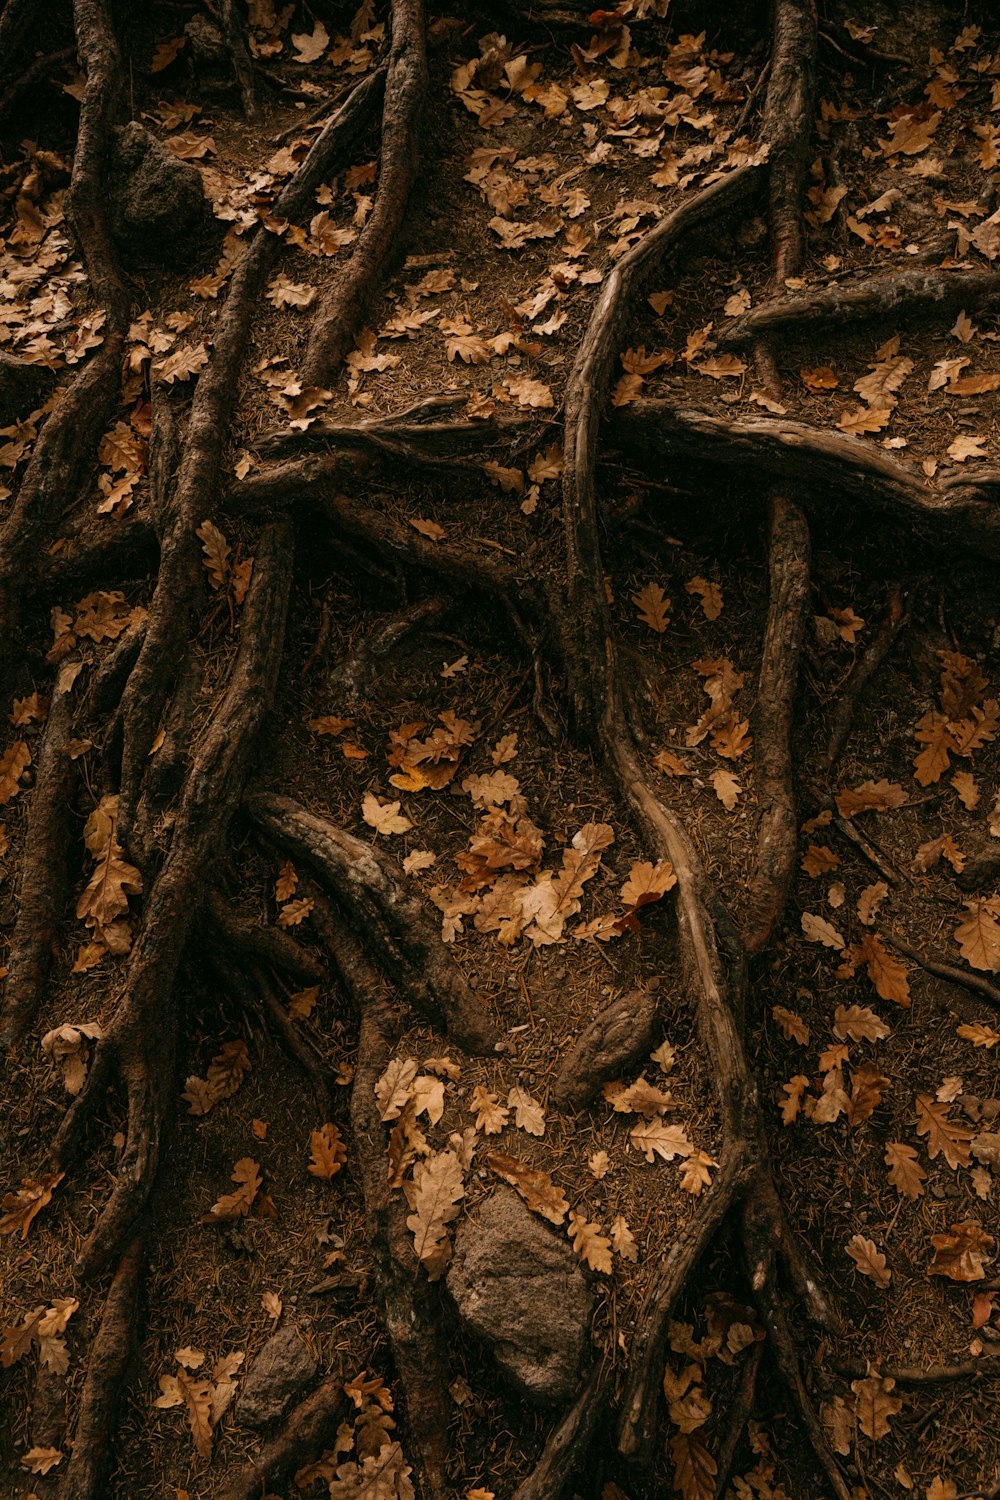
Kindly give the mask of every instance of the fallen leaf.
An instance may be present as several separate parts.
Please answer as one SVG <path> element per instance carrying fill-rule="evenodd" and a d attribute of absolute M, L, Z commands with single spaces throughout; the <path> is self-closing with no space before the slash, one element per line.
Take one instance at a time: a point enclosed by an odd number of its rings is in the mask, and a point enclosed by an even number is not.
<path fill-rule="evenodd" d="M 845 1247 L 860 1273 L 870 1278 L 881 1288 L 887 1288 L 891 1281 L 891 1272 L 888 1268 L 886 1258 L 877 1248 L 873 1241 L 859 1234 L 854 1234 Z"/>
<path fill-rule="evenodd" d="M 577 1255 L 593 1270 L 605 1274 L 610 1274 L 612 1268 L 611 1241 L 601 1233 L 600 1225 L 588 1221 L 584 1216 L 570 1211 L 567 1231 Z"/>
<path fill-rule="evenodd" d="M 636 606 L 641 620 L 657 633 L 664 633 L 669 622 L 668 612 L 670 608 L 670 602 L 659 585 L 651 582 L 632 596 L 632 601 Z"/>
<path fill-rule="evenodd" d="M 317 1130 L 310 1132 L 310 1159 L 308 1170 L 310 1174 L 323 1180 L 330 1180 L 340 1172 L 346 1161 L 347 1153 L 338 1126 L 326 1122 Z"/>
<path fill-rule="evenodd" d="M 989 1253 L 995 1242 L 993 1237 L 971 1220 L 950 1225 L 949 1232 L 931 1235 L 931 1243 L 935 1252 L 927 1275 L 937 1275 L 961 1282 L 977 1281 L 985 1277 L 984 1261 L 993 1259 Z"/>
<path fill-rule="evenodd" d="M 549 1174 L 504 1153 L 491 1153 L 487 1159 L 491 1169 L 516 1190 L 530 1209 L 553 1224 L 562 1225 L 569 1207 L 569 1203 L 562 1191 L 554 1185 Z"/>

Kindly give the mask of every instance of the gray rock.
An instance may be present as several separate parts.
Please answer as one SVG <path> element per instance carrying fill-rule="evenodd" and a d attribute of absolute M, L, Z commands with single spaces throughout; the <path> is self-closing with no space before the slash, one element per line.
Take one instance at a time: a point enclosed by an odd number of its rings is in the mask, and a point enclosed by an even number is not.
<path fill-rule="evenodd" d="M 648 990 L 636 990 L 609 1005 L 586 1027 L 561 1065 L 552 1090 L 552 1100 L 558 1109 L 580 1110 L 592 1101 L 603 1084 L 646 1056 L 652 1044 L 657 1010 L 656 1000 Z"/>
<path fill-rule="evenodd" d="M 235 1417 L 240 1425 L 249 1428 L 260 1428 L 282 1416 L 296 1395 L 315 1377 L 318 1366 L 295 1328 L 290 1326 L 276 1332 L 267 1342 L 254 1360 L 234 1408 Z"/>
<path fill-rule="evenodd" d="M 0 352 L 0 426 L 12 425 L 15 421 L 43 403 L 52 388 L 55 378 L 52 372 L 43 366 L 28 363 L 5 352 Z"/>
<path fill-rule="evenodd" d="M 110 176 L 111 228 L 122 253 L 156 261 L 175 262 L 184 255 L 184 241 L 197 232 L 208 218 L 208 206 L 199 172 L 191 164 L 180 160 L 135 121 L 113 131 Z"/>
<path fill-rule="evenodd" d="M 481 1205 L 477 1219 L 466 1219 L 457 1232 L 454 1257 L 447 1275 L 447 1285 L 464 1325 L 488 1345 L 500 1369 L 524 1396 L 540 1406 L 567 1402 L 577 1387 L 593 1306 L 593 1294 L 569 1242 L 527 1209 L 514 1191 L 502 1187 Z"/>

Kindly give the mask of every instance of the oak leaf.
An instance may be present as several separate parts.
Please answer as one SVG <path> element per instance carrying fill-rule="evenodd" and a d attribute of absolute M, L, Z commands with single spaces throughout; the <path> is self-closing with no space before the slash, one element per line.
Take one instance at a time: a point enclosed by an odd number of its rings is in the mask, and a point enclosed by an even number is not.
<path fill-rule="evenodd" d="M 376 834 L 391 835 L 404 833 L 413 826 L 410 820 L 400 813 L 400 801 L 382 802 L 370 792 L 365 794 L 362 805 L 364 820 L 376 830 Z"/>
<path fill-rule="evenodd" d="M 888 952 L 876 934 L 867 932 L 861 938 L 860 953 L 866 964 L 868 976 L 880 997 L 908 1007 L 911 1003 L 908 980 L 908 972 L 905 966 Z"/>
<path fill-rule="evenodd" d="M 950 1167 L 967 1166 L 970 1160 L 970 1143 L 974 1132 L 948 1119 L 947 1108 L 927 1094 L 919 1093 L 916 1097 L 917 1123 L 917 1135 L 927 1136 L 927 1154 L 933 1160 L 941 1153 Z"/>
<path fill-rule="evenodd" d="M 514 1085 L 509 1091 L 506 1104 L 515 1111 L 515 1126 L 534 1136 L 543 1136 L 545 1131 L 545 1123 L 544 1112 L 540 1104 L 528 1092 L 518 1085 Z"/>
<path fill-rule="evenodd" d="M 25 741 L 15 741 L 0 757 L 0 805 L 8 804 L 18 792 L 20 778 L 31 763 L 31 753 Z"/>
<path fill-rule="evenodd" d="M 431 1281 L 440 1279 L 451 1259 L 452 1249 L 448 1226 L 458 1216 L 460 1203 L 465 1194 L 462 1168 L 458 1156 L 451 1150 L 443 1150 L 415 1163 L 412 1183 L 407 1185 L 407 1195 L 411 1210 L 405 1222 L 413 1235 L 416 1253 Z"/>
<path fill-rule="evenodd" d="M 795 1041 L 802 1045 L 808 1045 L 810 1034 L 809 1028 L 798 1015 L 779 1005 L 773 1005 L 772 1014 L 787 1038 Z"/>
<path fill-rule="evenodd" d="M 506 1127 L 510 1114 L 509 1109 L 499 1103 L 498 1096 L 487 1090 L 482 1084 L 477 1084 L 473 1089 L 468 1108 L 476 1116 L 476 1127 L 486 1135 L 499 1134 Z"/>
<path fill-rule="evenodd" d="M 664 633 L 669 622 L 670 601 L 660 585 L 650 582 L 631 597 L 638 611 L 639 618 L 657 633 Z"/>
<path fill-rule="evenodd" d="M 996 900 L 965 902 L 970 915 L 955 929 L 954 938 L 962 955 L 974 969 L 995 973 L 1000 971 L 1000 923 L 997 919 Z"/>
<path fill-rule="evenodd" d="M 876 1370 L 872 1370 L 868 1378 L 851 1382 L 851 1388 L 856 1397 L 856 1414 L 861 1431 L 875 1442 L 890 1431 L 891 1419 L 902 1410 L 902 1399 L 893 1395 L 895 1380 L 881 1376 Z"/>
<path fill-rule="evenodd" d="M 907 1144 L 898 1142 L 889 1142 L 886 1147 L 884 1159 L 889 1168 L 889 1181 L 896 1188 L 900 1195 L 912 1200 L 919 1198 L 924 1192 L 923 1183 L 926 1177 L 926 1172 L 919 1162 L 915 1149 Z"/>
<path fill-rule="evenodd" d="M 719 767 L 714 770 L 711 777 L 712 785 L 716 795 L 727 811 L 733 811 L 743 788 L 738 778 L 726 769 Z"/>
<path fill-rule="evenodd" d="M 610 1231 L 611 1240 L 614 1251 L 624 1260 L 634 1264 L 638 1259 L 638 1248 L 634 1237 L 623 1214 L 618 1213 L 612 1221 Z"/>
<path fill-rule="evenodd" d="M 490 1168 L 507 1183 L 515 1189 L 530 1209 L 555 1225 L 562 1225 L 570 1204 L 561 1190 L 555 1186 L 549 1174 L 504 1153 L 492 1152 L 487 1159 Z"/>
<path fill-rule="evenodd" d="M 855 1234 L 846 1245 L 847 1254 L 852 1258 L 859 1272 L 873 1280 L 882 1289 L 888 1287 L 891 1281 L 891 1272 L 888 1268 L 886 1258 L 877 1248 L 873 1241 L 859 1234 Z"/>
<path fill-rule="evenodd" d="M 878 782 L 867 781 L 854 789 L 847 789 L 837 794 L 836 800 L 838 811 L 843 818 L 848 819 L 861 813 L 872 810 L 883 811 L 900 807 L 908 801 L 907 795 L 899 784 L 883 780 Z"/>
<path fill-rule="evenodd" d="M 576 1253 L 592 1270 L 609 1275 L 612 1269 L 611 1241 L 601 1233 L 600 1225 L 587 1220 L 583 1215 L 570 1211 L 567 1231 Z"/>
<path fill-rule="evenodd" d="M 849 1037 L 853 1040 L 877 1041 L 888 1037 L 892 1030 L 868 1007 L 853 1005 L 849 1007 L 837 1005 L 834 1015 L 834 1034 L 841 1039 Z"/>
<path fill-rule="evenodd" d="M 238 1185 L 235 1192 L 221 1196 L 202 1217 L 202 1222 L 228 1222 L 248 1214 L 256 1199 L 262 1184 L 259 1165 L 252 1158 L 242 1158 L 235 1165 L 230 1179 Z"/>
<path fill-rule="evenodd" d="M 807 940 L 838 950 L 843 950 L 845 946 L 844 939 L 834 926 L 825 919 L 813 913 L 803 912 L 801 916 L 801 925 L 802 931 Z"/>
<path fill-rule="evenodd" d="M 347 1153 L 338 1127 L 328 1122 L 310 1134 L 310 1159 L 308 1170 L 310 1174 L 320 1179 L 329 1181 L 340 1172 L 346 1161 Z"/>
<path fill-rule="evenodd" d="M 937 1275 L 961 1282 L 977 1281 L 985 1277 L 984 1261 L 993 1259 L 989 1253 L 995 1242 L 993 1237 L 971 1220 L 950 1225 L 949 1232 L 932 1235 L 930 1240 L 935 1252 L 927 1275 Z"/>
<path fill-rule="evenodd" d="M 661 1119 L 655 1118 L 633 1127 L 629 1134 L 630 1144 L 643 1153 L 647 1162 L 652 1163 L 657 1155 L 669 1162 L 678 1156 L 687 1157 L 695 1149 L 681 1126 L 665 1124 Z"/>

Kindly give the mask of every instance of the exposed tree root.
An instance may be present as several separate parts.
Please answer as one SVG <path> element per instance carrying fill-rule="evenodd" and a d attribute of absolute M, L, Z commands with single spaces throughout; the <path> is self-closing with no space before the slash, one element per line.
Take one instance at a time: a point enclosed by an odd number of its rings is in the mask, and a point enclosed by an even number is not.
<path fill-rule="evenodd" d="M 316 954 L 299 943 L 286 931 L 274 926 L 263 926 L 241 917 L 221 894 L 212 891 L 206 901 L 207 920 L 228 946 L 238 954 L 292 974 L 299 980 L 311 984 L 323 983 L 328 977 L 326 966 Z"/>
<path fill-rule="evenodd" d="M 223 33 L 231 58 L 234 72 L 239 88 L 245 118 L 252 122 L 259 118 L 260 113 L 257 101 L 252 62 L 248 51 L 244 23 L 234 0 L 218 0 Z"/>
<path fill-rule="evenodd" d="M 64 907 L 68 872 L 62 852 L 67 842 L 74 771 L 68 751 L 72 730 L 71 690 L 74 672 L 62 669 L 50 705 L 28 819 L 17 919 L 11 941 L 3 1005 L 0 1015 L 0 1045 L 9 1046 L 19 1042 L 38 1014 L 57 943 L 59 926 Z"/>
<path fill-rule="evenodd" d="M 1000 297 L 1000 279 L 995 271 L 943 271 L 913 267 L 895 274 L 867 278 L 853 284 L 823 286 L 812 291 L 781 296 L 747 311 L 719 330 L 716 342 L 725 347 L 754 342 L 777 333 L 814 335 L 818 330 L 932 307 L 945 311 L 989 304 Z"/>
<path fill-rule="evenodd" d="M 106 1484 L 112 1458 L 110 1448 L 121 1409 L 124 1383 L 137 1334 L 139 1306 L 145 1258 L 144 1235 L 137 1234 L 121 1257 L 106 1300 L 100 1328 L 92 1341 L 69 1462 L 60 1486 L 60 1500 L 99 1500 L 107 1494 Z"/>
<path fill-rule="evenodd" d="M 304 1073 L 316 1103 L 320 1121 L 332 1119 L 332 1101 L 329 1070 L 321 1056 L 308 1042 L 277 997 L 267 979 L 259 969 L 252 968 L 247 972 L 232 964 L 212 962 L 220 983 L 233 994 L 245 1011 L 258 1017 L 266 1029 L 276 1036 L 283 1048 Z"/>
<path fill-rule="evenodd" d="M 646 460 L 660 471 L 666 456 L 681 456 L 701 462 L 746 470 L 749 465 L 777 479 L 807 510 L 822 507 L 828 514 L 829 500 L 850 497 L 882 509 L 908 529 L 992 557 L 1000 557 L 1000 511 L 995 502 L 996 471 L 974 468 L 968 475 L 949 470 L 935 483 L 861 439 L 783 418 L 756 418 L 734 421 L 690 408 L 677 408 L 665 401 L 640 399 L 618 410 L 610 427 L 615 440 L 636 463 Z"/>
<path fill-rule="evenodd" d="M 756 1343 L 748 1359 L 743 1362 L 738 1383 L 731 1399 L 717 1454 L 716 1494 L 720 1496 L 725 1493 L 727 1482 L 732 1471 L 737 1450 L 753 1410 L 759 1373 L 763 1355 L 763 1343 Z"/>
<path fill-rule="evenodd" d="M 590 1445 L 607 1403 L 610 1368 L 602 1356 L 594 1364 L 580 1392 L 563 1418 L 551 1432 L 538 1462 L 532 1472 L 516 1491 L 513 1500 L 561 1500 L 573 1478 L 583 1465 Z"/>
<path fill-rule="evenodd" d="M 743 921 L 745 947 L 750 956 L 764 951 L 784 910 L 793 880 L 798 840 L 798 827 L 792 777 L 791 728 L 798 677 L 798 665 L 809 607 L 810 559 L 810 533 L 804 514 L 795 503 L 773 493 L 768 503 L 770 596 L 754 716 L 754 743 L 757 799 L 760 813 L 749 906 Z"/>
<path fill-rule="evenodd" d="M 498 1036 L 482 1005 L 441 940 L 437 915 L 407 879 L 395 861 L 285 797 L 271 794 L 252 797 L 247 810 L 269 840 L 298 859 L 329 889 L 366 936 L 366 941 L 393 982 L 398 985 L 418 1013 L 435 1024 L 442 1024 L 468 1051 L 492 1053 Z"/>
<path fill-rule="evenodd" d="M 443 599 L 432 596 L 389 618 L 360 640 L 350 655 L 329 674 L 327 681 L 328 690 L 338 702 L 351 706 L 366 694 L 372 681 L 399 644 L 421 627 L 439 620 L 448 607 Z"/>
<path fill-rule="evenodd" d="M 378 182 L 373 209 L 360 234 L 349 261 L 314 323 L 304 362 L 304 381 L 322 385 L 347 352 L 375 291 L 384 278 L 387 263 L 401 229 L 417 171 L 419 127 L 427 85 L 423 0 L 393 0 L 390 55 L 385 83 Z"/>
<path fill-rule="evenodd" d="M 145 905 L 143 926 L 130 956 L 125 988 L 103 1039 L 97 1044 L 87 1081 L 65 1118 L 53 1145 L 58 1160 L 65 1162 L 78 1148 L 83 1124 L 96 1107 L 113 1072 L 122 1076 L 128 1099 L 128 1133 L 117 1182 L 79 1257 L 81 1275 L 93 1274 L 113 1257 L 151 1191 L 156 1172 L 163 1128 L 172 1111 L 175 1087 L 174 1064 L 178 1020 L 172 992 L 177 969 L 206 885 L 232 815 L 241 799 L 254 738 L 272 697 L 282 653 L 290 577 L 291 533 L 288 523 L 275 523 L 264 533 L 257 548 L 252 583 L 243 609 L 239 646 L 225 694 L 194 753 L 176 813 L 170 846 Z"/>
<path fill-rule="evenodd" d="M 265 1500 L 275 1486 L 280 1486 L 302 1466 L 314 1459 L 333 1436 L 346 1413 L 347 1405 L 341 1378 L 335 1376 L 327 1378 L 308 1396 L 294 1407 L 278 1432 L 266 1441 L 257 1457 L 246 1464 L 221 1492 L 223 1500 Z"/>
<path fill-rule="evenodd" d="M 895 1366 L 885 1368 L 882 1372 L 886 1377 L 894 1379 L 897 1384 L 917 1387 L 931 1385 L 956 1383 L 981 1376 L 989 1379 L 1000 1375 L 1000 1352 L 988 1352 L 976 1358 L 950 1365 L 929 1366 L 924 1368 L 917 1366 Z M 830 1361 L 832 1368 L 848 1379 L 864 1378 L 867 1373 L 865 1362 L 858 1360 L 836 1358 Z"/>
<path fill-rule="evenodd" d="M 215 332 L 213 360 L 199 378 L 189 418 L 186 441 L 171 501 L 169 527 L 164 532 L 162 557 L 145 640 L 127 686 L 123 704 L 124 737 L 119 818 L 120 837 L 127 848 L 149 750 L 167 695 L 180 647 L 188 638 L 194 607 L 203 587 L 197 527 L 211 510 L 220 483 L 226 438 L 236 398 L 237 381 L 249 336 L 251 314 L 281 242 L 262 226 L 255 234 L 233 274 L 229 293 Z M 272 213 L 276 218 L 293 218 L 307 206 L 314 188 L 345 161 L 369 120 L 381 92 L 384 75 L 375 72 L 359 84 L 317 138 L 304 161 L 273 204 Z"/>

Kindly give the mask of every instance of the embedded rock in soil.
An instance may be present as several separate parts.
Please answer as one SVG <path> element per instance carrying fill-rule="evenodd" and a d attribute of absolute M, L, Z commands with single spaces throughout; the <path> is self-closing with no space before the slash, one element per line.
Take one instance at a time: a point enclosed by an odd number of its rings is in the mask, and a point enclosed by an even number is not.
<path fill-rule="evenodd" d="M 593 1307 L 593 1294 L 569 1243 L 530 1212 L 512 1190 L 501 1188 L 481 1205 L 477 1219 L 466 1219 L 456 1235 L 455 1254 L 446 1281 L 463 1323 L 489 1346 L 501 1371 L 530 1400 L 539 1405 L 558 1404 L 571 1398 L 576 1387 Z"/>
<path fill-rule="evenodd" d="M 317 1365 L 295 1328 L 289 1327 L 277 1332 L 267 1341 L 254 1361 L 234 1409 L 236 1418 L 242 1427 L 261 1428 L 281 1417 L 294 1398 L 316 1375 Z"/>
<path fill-rule="evenodd" d="M 587 1026 L 561 1065 L 552 1090 L 552 1100 L 560 1110 L 580 1110 L 591 1102 L 605 1082 L 644 1058 L 652 1047 L 657 1009 L 655 998 L 649 990 L 636 990 L 612 1003 Z"/>
<path fill-rule="evenodd" d="M 152 260 L 175 262 L 183 252 L 183 239 L 196 232 L 207 218 L 207 202 L 198 169 L 176 157 L 135 121 L 114 130 L 110 178 L 112 232 L 123 252 Z"/>
<path fill-rule="evenodd" d="M 53 373 L 44 367 L 28 363 L 0 351 L 0 426 L 10 425 L 43 402 L 48 394 L 54 382 Z"/>

